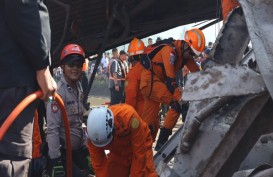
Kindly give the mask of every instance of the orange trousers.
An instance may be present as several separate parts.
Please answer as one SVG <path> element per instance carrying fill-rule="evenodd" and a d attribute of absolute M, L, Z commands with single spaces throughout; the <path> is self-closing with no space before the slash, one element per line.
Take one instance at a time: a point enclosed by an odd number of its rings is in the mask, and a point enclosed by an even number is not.
<path fill-rule="evenodd" d="M 36 109 L 35 111 L 34 124 L 33 129 L 34 127 L 33 134 L 33 147 L 32 158 L 37 158 L 41 157 L 40 147 L 42 143 L 41 137 L 40 135 L 40 131 L 38 121 L 38 113 Z"/>
<path fill-rule="evenodd" d="M 107 160 L 104 161 L 105 167 L 104 165 L 103 171 L 100 171 L 100 174 L 96 174 L 96 177 L 139 177 L 137 176 L 131 172 L 132 165 L 137 165 L 131 163 L 132 161 L 132 157 L 130 156 L 124 157 L 118 156 L 110 152 L 108 155 Z M 145 177 L 158 177 L 158 175 L 155 169 L 153 161 L 153 151 L 151 150 L 147 151 L 146 152 L 146 168 Z M 92 146 L 90 141 L 89 140 L 88 145 L 89 150 L 93 148 L 90 146 Z M 94 163 L 94 161 L 93 162 L 91 158 L 91 162 Z M 94 166 L 96 164 L 93 164 L 93 165 Z"/>
<path fill-rule="evenodd" d="M 107 169 L 106 176 L 107 177 L 116 177 L 114 176 L 121 177 L 130 177 L 128 176 L 134 177 L 138 177 L 131 174 L 131 165 L 133 164 L 124 164 L 124 160 L 122 158 L 122 160 L 118 158 L 113 158 L 113 156 L 109 155 L 105 169 Z M 153 152 L 151 151 L 147 151 L 146 156 L 146 172 L 145 177 L 158 177 L 157 173 L 154 170 L 153 156 Z"/>
<path fill-rule="evenodd" d="M 149 127 L 152 127 L 153 131 L 151 132 L 153 140 L 155 140 L 159 127 L 159 119 L 160 103 L 166 104 L 169 105 L 173 99 L 174 100 L 175 100 L 174 96 L 170 93 L 165 84 L 159 81 L 154 80 L 153 83 L 153 89 L 150 96 L 149 97 L 151 87 L 151 83 L 147 82 L 146 86 L 142 87 L 141 89 L 142 93 L 144 96 L 144 105 L 142 117 Z M 173 129 L 173 128 L 176 124 L 179 117 L 180 113 L 179 113 L 173 109 L 169 109 L 165 118 L 164 121 L 163 127 L 169 129 Z"/>

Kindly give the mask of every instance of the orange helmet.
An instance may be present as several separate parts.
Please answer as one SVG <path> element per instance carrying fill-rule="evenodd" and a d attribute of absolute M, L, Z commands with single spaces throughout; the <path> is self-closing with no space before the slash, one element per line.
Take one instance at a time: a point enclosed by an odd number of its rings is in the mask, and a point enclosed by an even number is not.
<path fill-rule="evenodd" d="M 70 44 L 66 45 L 63 49 L 61 53 L 61 61 L 66 57 L 69 55 L 73 54 L 77 54 L 83 57 L 83 59 L 85 58 L 85 54 L 82 48 L 83 47 L 78 46 L 80 45 L 74 44 Z"/>
<path fill-rule="evenodd" d="M 141 54 L 144 52 L 145 47 L 144 43 L 139 39 L 135 38 L 130 42 L 128 49 L 128 53 L 130 57 L 131 56 Z"/>
<path fill-rule="evenodd" d="M 196 28 L 186 31 L 185 36 L 185 42 L 187 42 L 187 43 L 191 48 L 194 53 L 198 56 L 202 53 L 205 47 L 205 37 L 203 33 L 200 29 Z"/>

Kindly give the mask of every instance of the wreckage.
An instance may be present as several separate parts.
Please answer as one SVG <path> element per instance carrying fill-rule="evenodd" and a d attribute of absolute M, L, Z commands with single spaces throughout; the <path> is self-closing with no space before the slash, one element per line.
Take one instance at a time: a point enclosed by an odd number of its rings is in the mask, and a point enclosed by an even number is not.
<path fill-rule="evenodd" d="M 273 116 L 272 112 L 273 104 L 272 100 L 273 96 L 273 38 L 271 34 L 273 27 L 273 1 L 269 0 L 238 0 L 241 6 L 232 11 L 227 21 L 223 26 L 215 42 L 210 58 L 210 62 L 206 63 L 205 68 L 203 71 L 189 75 L 183 94 L 184 101 L 190 101 L 190 107 L 184 124 L 170 139 L 155 156 L 156 167 L 160 177 L 273 177 L 272 159 L 273 151 Z M 252 49 L 245 54 L 244 53 L 250 41 L 252 45 Z"/>
<path fill-rule="evenodd" d="M 190 107 L 184 124 L 155 155 L 154 159 L 158 173 L 162 177 L 269 177 L 273 176 L 272 160 L 273 150 L 273 117 L 272 113 L 273 103 L 273 38 L 271 34 L 273 27 L 273 0 L 238 0 L 241 6 L 235 9 L 230 15 L 217 37 L 208 62 L 203 71 L 189 75 L 183 94 L 184 101 L 190 101 Z M 96 70 L 99 64 L 102 53 L 107 49 L 126 43 L 134 37 L 142 38 L 177 26 L 200 21 L 215 19 L 215 14 L 217 19 L 203 28 L 220 21 L 218 11 L 221 5 L 220 0 L 205 0 L 173 0 L 171 4 L 163 0 L 153 1 L 127 1 L 123 0 L 113 1 L 91 0 L 93 1 L 49 0 L 48 3 L 51 19 L 53 46 L 53 66 L 57 66 L 59 53 L 64 44 L 70 42 L 76 42 L 82 45 L 89 55 L 99 53 L 94 71 L 91 77 L 88 90 L 91 89 Z M 245 53 L 248 43 L 252 43 L 252 49 Z"/>

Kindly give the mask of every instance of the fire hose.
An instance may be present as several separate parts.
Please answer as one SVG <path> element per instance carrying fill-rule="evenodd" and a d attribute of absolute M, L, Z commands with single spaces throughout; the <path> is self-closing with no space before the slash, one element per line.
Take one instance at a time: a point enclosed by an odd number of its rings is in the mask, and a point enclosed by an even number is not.
<path fill-rule="evenodd" d="M 21 101 L 9 115 L 6 119 L 0 129 L 0 141 L 2 140 L 5 134 L 11 125 L 20 113 L 31 103 L 42 96 L 43 94 L 41 90 L 39 90 L 35 92 L 26 97 L 25 99 Z M 67 114 L 66 110 L 64 106 L 64 103 L 60 96 L 56 93 L 55 93 L 54 97 L 58 104 L 62 113 L 65 129 L 66 143 L 66 157 L 67 155 L 66 165 L 67 177 L 72 177 L 72 160 L 71 149 L 70 130 L 69 123 Z"/>

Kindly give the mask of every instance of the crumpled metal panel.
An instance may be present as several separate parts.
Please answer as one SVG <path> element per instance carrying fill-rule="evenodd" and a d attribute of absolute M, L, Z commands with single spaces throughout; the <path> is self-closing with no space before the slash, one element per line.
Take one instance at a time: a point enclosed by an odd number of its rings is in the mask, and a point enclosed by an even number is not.
<path fill-rule="evenodd" d="M 271 165 L 270 168 L 273 166 L 273 158 L 272 160 L 273 154 L 273 133 L 269 133 L 271 134 L 266 134 L 261 136 L 257 142 L 248 155 L 241 164 L 239 170 L 243 170 L 254 169 L 261 164 L 270 164 L 267 166 Z"/>
<path fill-rule="evenodd" d="M 243 170 L 245 171 L 240 171 L 235 173 L 232 177 L 249 177 L 249 174 L 254 170 Z"/>
<path fill-rule="evenodd" d="M 224 26 L 219 33 L 216 40 L 214 44 L 213 50 L 211 52 L 211 58 L 209 58 L 219 64 L 223 65 L 227 63 L 234 65 L 238 64 L 242 59 L 245 50 L 250 40 L 243 12 L 241 8 L 237 8 L 233 10 L 233 11 L 229 16 L 227 21 L 224 25 Z"/>
<path fill-rule="evenodd" d="M 240 109 L 245 105 L 247 100 L 243 99 L 244 100 L 237 100 L 226 107 L 225 113 L 213 114 L 205 121 L 200 128 L 199 134 L 197 136 L 197 142 L 196 140 L 189 154 L 181 154 L 181 144 L 179 144 L 174 160 L 174 164 L 170 174 L 179 174 L 179 176 L 188 177 L 197 177 L 201 173 L 210 157 L 225 135 Z M 246 26 L 241 9 L 238 8 L 232 12 L 220 33 L 219 33 L 211 54 L 209 66 L 213 66 L 221 64 L 225 64 L 238 65 L 243 56 L 243 52 L 249 40 L 249 38 Z M 214 100 L 213 98 L 200 101 L 192 101 L 190 106 L 181 136 L 185 134 L 192 122 L 197 112 Z M 236 37 L 236 30 L 238 30 L 244 34 L 240 37 Z M 162 173 L 158 175 L 164 174 L 165 170 L 158 170 Z M 226 46 L 230 46 L 227 50 L 223 51 Z M 229 36 L 233 36 L 232 40 L 230 40 Z M 232 49 L 233 46 L 236 50 Z M 170 169 L 167 170 L 169 173 Z"/>
<path fill-rule="evenodd" d="M 240 66 L 236 67 L 233 67 L 229 65 L 223 66 L 215 66 L 206 70 L 200 72 L 194 73 L 188 75 L 188 79 L 183 94 L 183 100 L 188 101 L 200 100 L 218 97 L 235 96 L 253 94 L 264 92 L 266 89 L 265 84 L 260 74 L 252 70 L 247 67 Z"/>
<path fill-rule="evenodd" d="M 235 120 L 238 114 L 244 105 L 250 100 L 249 96 L 244 98 L 234 98 L 234 100 L 224 108 L 220 111 L 218 111 L 208 117 L 202 125 L 199 132 L 195 142 L 191 150 L 188 154 L 184 154 L 179 150 L 182 148 L 178 147 L 176 154 L 175 159 L 173 167 L 174 172 L 178 174 L 182 177 L 199 177 L 200 173 L 204 170 L 209 160 L 225 136 L 231 126 Z M 192 122 L 194 117 L 198 111 L 208 104 L 210 100 L 203 100 L 201 101 L 194 101 L 190 106 L 187 118 L 182 133 L 182 137 L 187 131 L 189 126 Z"/>
<path fill-rule="evenodd" d="M 273 38 L 272 34 L 273 24 L 273 0 L 239 0 L 244 12 L 250 37 L 253 47 L 256 58 L 257 63 L 268 90 L 273 99 Z"/>
<path fill-rule="evenodd" d="M 254 171 L 258 169 L 252 170 L 253 169 L 249 170 L 241 171 L 235 173 L 232 177 L 272 177 L 273 175 L 273 168 L 266 168 L 265 166 L 265 169 L 261 169 L 256 172 Z M 260 168 L 259 166 L 258 168 Z"/>
<path fill-rule="evenodd" d="M 205 71 L 201 71 L 200 73 L 194 73 L 189 75 L 183 94 L 183 100 L 199 100 L 212 98 L 216 97 L 227 96 L 231 96 L 244 95 L 252 93 L 257 93 L 261 92 L 265 90 L 263 87 L 264 83 L 262 82 L 261 77 L 256 73 L 248 68 L 238 67 L 241 63 L 242 57 L 243 59 L 243 54 L 249 42 L 249 37 L 243 12 L 241 8 L 236 8 L 229 16 L 227 21 L 219 33 L 212 50 L 210 58 L 209 57 L 210 62 L 207 62 L 205 66 Z M 247 84 L 241 88 L 242 83 Z M 236 66 L 236 68 L 232 68 L 231 66 Z M 254 80 L 257 78 L 257 81 Z"/>

